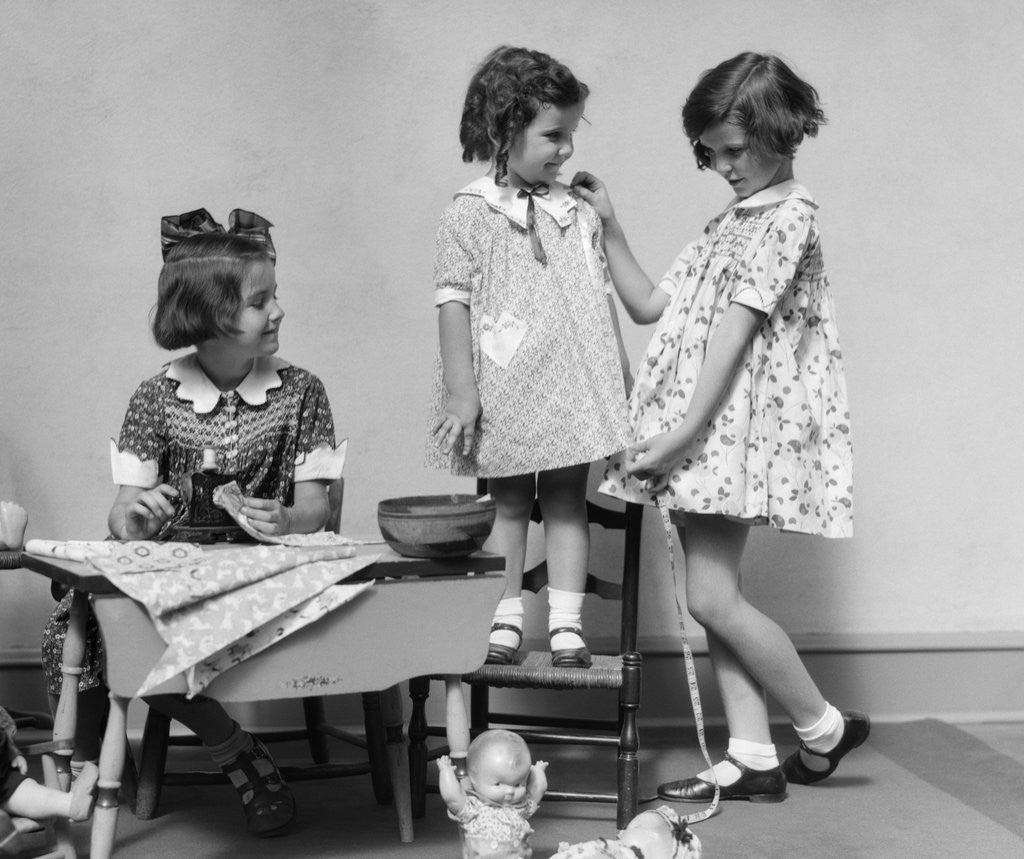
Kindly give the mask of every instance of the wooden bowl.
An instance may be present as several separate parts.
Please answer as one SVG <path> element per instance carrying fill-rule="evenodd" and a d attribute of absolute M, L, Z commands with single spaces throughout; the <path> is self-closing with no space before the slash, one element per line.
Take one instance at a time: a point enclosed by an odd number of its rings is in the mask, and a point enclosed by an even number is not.
<path fill-rule="evenodd" d="M 378 503 L 378 523 L 384 540 L 399 554 L 410 557 L 430 558 L 462 557 L 480 549 L 490 533 L 494 522 L 496 510 L 494 499 L 478 500 L 478 496 L 466 494 L 414 496 L 386 499 Z"/>

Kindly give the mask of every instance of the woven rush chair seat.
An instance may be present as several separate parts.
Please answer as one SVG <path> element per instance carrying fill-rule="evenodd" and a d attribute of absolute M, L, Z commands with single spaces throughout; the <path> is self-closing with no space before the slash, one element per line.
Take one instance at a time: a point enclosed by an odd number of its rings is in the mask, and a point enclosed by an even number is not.
<path fill-rule="evenodd" d="M 585 593 L 620 603 L 620 623 L 617 653 L 595 654 L 590 668 L 554 667 L 550 650 L 520 650 L 512 665 L 485 664 L 460 679 L 470 686 L 470 727 L 473 737 L 492 727 L 502 727 L 517 732 L 527 743 L 611 746 L 617 749 L 616 792 L 574 791 L 561 788 L 564 774 L 549 772 L 550 784 L 543 801 L 587 801 L 616 803 L 617 828 L 624 828 L 637 812 L 639 775 L 637 718 L 641 693 L 642 657 L 637 651 L 640 547 L 643 506 L 626 503 L 621 510 L 587 502 L 588 518 L 592 525 L 623 532 L 622 582 L 608 581 L 589 573 Z M 581 690 L 618 690 L 618 699 L 604 718 L 578 718 L 538 713 L 500 713 L 490 709 L 489 691 L 491 687 L 566 691 Z M 413 708 L 409 727 L 413 817 L 425 814 L 425 792 L 437 792 L 436 786 L 427 784 L 427 761 L 447 752 L 447 746 L 427 750 L 427 736 L 446 736 L 445 726 L 429 725 L 425 715 L 431 680 L 447 680 L 439 675 L 413 678 L 408 685 Z M 522 589 L 537 593 L 547 584 L 546 563 L 542 563 L 524 573 Z M 532 520 L 541 522 L 540 506 L 535 504 Z M 477 494 L 486 493 L 485 481 L 478 481 Z"/>

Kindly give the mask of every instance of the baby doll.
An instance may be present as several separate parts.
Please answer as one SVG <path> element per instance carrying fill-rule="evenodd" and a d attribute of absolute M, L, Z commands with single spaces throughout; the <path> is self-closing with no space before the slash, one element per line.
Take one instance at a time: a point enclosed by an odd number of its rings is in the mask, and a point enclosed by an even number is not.
<path fill-rule="evenodd" d="M 95 764 L 87 763 L 74 782 L 69 793 L 42 785 L 27 775 L 27 763 L 14 742 L 16 727 L 14 719 L 0 706 L 0 810 L 6 815 L 37 820 L 59 816 L 82 822 L 91 816 L 95 800 L 95 792 L 99 774 Z M 8 818 L 0 824 L 0 850 L 13 846 L 19 836 Z"/>
<path fill-rule="evenodd" d="M 531 763 L 530 751 L 521 737 L 507 730 L 489 730 L 480 734 L 469 746 L 465 774 L 461 782 L 449 757 L 444 755 L 438 760 L 440 793 L 448 808 L 448 816 L 459 824 L 463 859 L 531 859 L 533 852 L 527 841 L 533 830 L 527 821 L 536 811 L 547 786 L 545 771 L 548 762 Z"/>
<path fill-rule="evenodd" d="M 601 839 L 570 845 L 564 842 L 559 845 L 559 851 L 550 859 L 699 859 L 703 854 L 700 840 L 688 828 L 685 822 L 669 806 L 662 806 L 654 810 L 645 811 L 635 816 L 615 840 Z"/>

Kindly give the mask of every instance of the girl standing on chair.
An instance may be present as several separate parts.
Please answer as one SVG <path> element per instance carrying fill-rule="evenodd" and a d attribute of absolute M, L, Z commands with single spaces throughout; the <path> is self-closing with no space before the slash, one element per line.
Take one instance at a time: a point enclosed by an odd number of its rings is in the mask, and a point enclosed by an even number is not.
<path fill-rule="evenodd" d="M 435 305 L 439 307 L 440 355 L 434 381 L 432 431 L 427 463 L 464 475 L 486 478 L 498 512 L 488 548 L 506 557 L 507 588 L 494 617 L 487 662 L 511 664 L 522 641 L 523 609 L 521 594 L 528 524 L 536 498 L 542 511 L 549 573 L 549 633 L 554 665 L 588 667 L 592 659 L 583 636 L 581 614 L 589 550 L 585 494 L 590 463 L 621 450 L 631 441 L 625 407 L 624 360 L 601 247 L 601 224 L 593 209 L 557 179 L 573 150 L 573 135 L 582 117 L 588 90 L 565 66 L 543 53 L 503 46 L 488 55 L 469 83 L 459 129 L 464 161 L 489 161 L 489 173 L 458 192 L 441 218 L 435 264 Z"/>
<path fill-rule="evenodd" d="M 246 500 L 242 511 L 255 529 L 269 535 L 315 532 L 325 526 L 329 513 L 327 485 L 341 476 L 345 449 L 335 449 L 333 418 L 324 387 L 317 377 L 276 357 L 283 311 L 279 303 L 269 221 L 238 209 L 231 214 L 227 233 L 203 209 L 164 219 L 161 226 L 165 262 L 159 278 L 158 301 L 152 325 L 155 340 L 167 350 L 192 346 L 195 350 L 170 362 L 161 372 L 142 383 L 131 398 L 118 443 L 111 446 L 113 478 L 119 488 L 107 520 L 112 536 L 124 540 L 159 540 L 189 513 L 180 489 L 185 479 L 203 467 L 204 449 L 215 448 L 221 473 L 234 474 Z M 145 698 L 151 706 L 182 723 L 197 735 L 239 792 L 250 831 L 259 836 L 278 834 L 295 816 L 294 800 L 263 742 L 240 728 L 217 701 L 200 696 L 160 695 Z M 81 680 L 79 736 L 75 756 L 89 755 L 95 736 L 81 736 L 81 728 L 99 721 L 89 714 L 106 699 L 101 676 L 102 654 L 95 623 L 90 619 L 85 670 Z M 44 636 L 44 666 L 51 695 L 60 694 L 61 658 L 71 598 L 70 592 L 55 610 Z"/>
<path fill-rule="evenodd" d="M 743 598 L 740 565 L 750 525 L 762 523 L 781 530 L 837 538 L 852 535 L 852 464 L 847 393 L 831 293 L 823 265 L 814 201 L 793 176 L 794 153 L 805 135 L 815 135 L 824 118 L 816 91 L 775 56 L 744 53 L 703 74 L 682 109 L 683 125 L 701 169 L 710 167 L 728 182 L 735 198 L 682 253 L 656 288 L 632 256 L 603 184 L 592 175 L 577 175 L 577 192 L 595 206 L 604 221 L 607 258 L 617 290 L 634 321 L 658 323 L 637 376 L 629 406 L 637 441 L 610 465 L 600 490 L 619 498 L 667 507 L 679 529 L 686 557 L 686 600 L 690 613 L 704 626 L 730 733 L 729 749 L 714 771 L 660 786 L 659 797 L 678 801 L 709 802 L 718 781 L 722 799 L 774 802 L 784 800 L 788 783 L 809 784 L 829 776 L 846 753 L 863 743 L 869 732 L 869 718 L 855 711 L 841 712 L 823 698 L 784 631 Z M 783 707 L 801 740 L 801 748 L 780 766 L 769 730 L 765 691 Z"/>

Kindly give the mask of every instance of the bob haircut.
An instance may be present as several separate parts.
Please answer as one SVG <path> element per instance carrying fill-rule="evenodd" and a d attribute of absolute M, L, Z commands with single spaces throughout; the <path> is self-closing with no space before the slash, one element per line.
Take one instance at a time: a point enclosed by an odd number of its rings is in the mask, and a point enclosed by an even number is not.
<path fill-rule="evenodd" d="M 152 323 L 153 336 L 161 347 L 171 350 L 191 346 L 212 338 L 236 333 L 233 323 L 241 307 L 243 286 L 254 265 L 273 262 L 264 245 L 237 235 L 220 232 L 209 232 L 186 237 L 169 251 L 158 280 L 158 299 Z"/>
<path fill-rule="evenodd" d="M 585 102 L 590 89 L 577 79 L 567 67 L 546 54 L 518 47 L 502 46 L 492 51 L 484 60 L 471 79 L 466 93 L 460 125 L 460 141 L 463 147 L 463 162 L 495 160 L 495 183 L 500 186 L 505 185 L 508 153 L 516 138 L 546 106 L 567 107 Z"/>
<path fill-rule="evenodd" d="M 703 73 L 682 108 L 682 124 L 701 170 L 710 167 L 710 155 L 699 142 L 700 136 L 712 125 L 727 122 L 745 130 L 754 153 L 793 157 L 804 136 L 816 136 L 820 125 L 826 122 L 815 88 L 798 77 L 784 61 L 772 55 L 744 52 Z"/>

